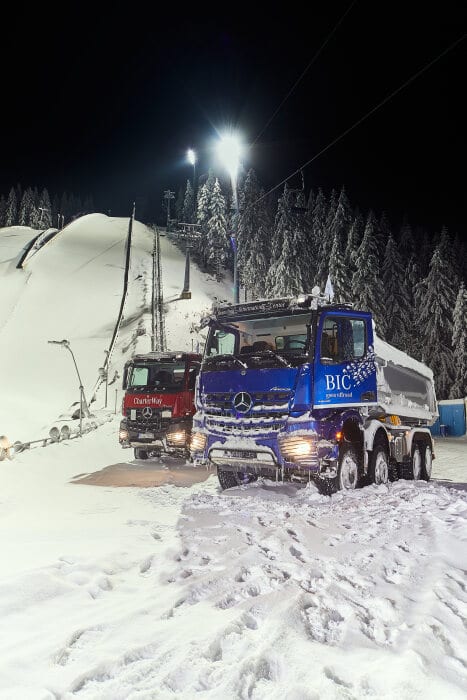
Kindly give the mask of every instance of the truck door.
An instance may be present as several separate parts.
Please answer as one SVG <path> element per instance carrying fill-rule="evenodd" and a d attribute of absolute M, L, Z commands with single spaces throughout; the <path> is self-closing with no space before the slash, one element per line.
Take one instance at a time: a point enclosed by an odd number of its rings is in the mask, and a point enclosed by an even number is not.
<path fill-rule="evenodd" d="M 314 391 L 313 404 L 314 408 L 326 408 L 352 406 L 377 405 L 376 370 L 374 356 L 371 314 L 335 310 L 327 312 L 323 311 L 319 319 L 316 338 L 314 376 Z"/>
<path fill-rule="evenodd" d="M 187 368 L 186 385 L 186 411 L 190 413 L 194 413 L 194 397 L 195 391 L 196 379 L 200 371 L 201 362 L 195 361 L 191 361 Z"/>

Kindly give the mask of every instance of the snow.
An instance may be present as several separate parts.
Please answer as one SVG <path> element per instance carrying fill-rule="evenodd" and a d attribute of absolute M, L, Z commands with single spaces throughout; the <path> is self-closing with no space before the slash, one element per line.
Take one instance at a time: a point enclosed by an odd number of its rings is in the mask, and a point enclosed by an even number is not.
<path fill-rule="evenodd" d="M 446 488 L 438 482 L 400 482 L 327 497 L 312 488 L 266 481 L 220 493 L 216 477 L 190 487 L 114 488 L 70 484 L 71 478 L 125 459 L 115 440 L 118 417 L 83 438 L 20 454 L 13 463 L 1 462 L 0 526 L 1 558 L 0 698 L 4 700 L 70 698 L 113 700 L 128 698 L 346 698 L 464 698 L 467 691 L 465 636 L 467 605 L 466 569 L 467 463 L 466 439 L 437 441 L 436 477 L 450 478 L 460 488 Z"/>
<path fill-rule="evenodd" d="M 119 416 L 103 408 L 102 388 L 94 406 L 104 425 L 80 438 L 29 450 L 0 463 L 0 700 L 190 700 L 194 697 L 286 700 L 439 699 L 461 700 L 467 693 L 466 627 L 467 623 L 467 438 L 437 440 L 432 483 L 403 481 L 324 497 L 313 487 L 263 481 L 221 493 L 216 477 L 193 467 L 193 486 L 113 487 L 98 476 L 128 460 L 128 473 L 139 465 L 117 443 Z M 70 358 L 44 342 L 51 337 L 71 339 L 88 392 L 93 385 L 111 334 L 120 299 L 126 220 L 95 215 L 76 221 L 34 255 L 23 274 L 0 262 L 0 289 L 8 304 L 0 323 L 0 361 L 3 368 L 0 430 L 16 440 L 23 424 L 27 438 L 57 418 L 77 396 Z M 130 294 L 111 369 L 120 371 L 131 353 L 149 350 L 149 323 L 151 231 L 136 223 Z M 189 349 L 201 339 L 193 326 L 214 297 L 226 298 L 230 290 L 192 268 L 192 301 L 168 302 L 167 331 L 169 349 Z M 183 281 L 184 257 L 167 238 L 162 238 L 165 299 L 175 296 Z M 0 232 L 0 261 L 15 257 L 31 232 L 5 229 Z M 177 469 L 174 461 L 154 462 L 154 483 L 160 483 L 160 471 Z"/>

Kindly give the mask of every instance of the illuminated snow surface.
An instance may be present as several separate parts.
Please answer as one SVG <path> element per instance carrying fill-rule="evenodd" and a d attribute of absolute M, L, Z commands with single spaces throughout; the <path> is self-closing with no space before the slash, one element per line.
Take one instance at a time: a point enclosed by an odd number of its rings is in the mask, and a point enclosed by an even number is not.
<path fill-rule="evenodd" d="M 206 698 L 301 700 L 380 698 L 389 699 L 465 699 L 467 692 L 467 440 L 437 440 L 433 482 L 401 482 L 327 497 L 319 495 L 313 486 L 275 485 L 267 481 L 221 493 L 215 476 L 190 487 L 124 488 L 72 484 L 70 480 L 127 460 L 132 470 L 131 452 L 119 449 L 116 439 L 119 418 L 101 410 L 102 392 L 98 394 L 97 409 L 112 420 L 79 439 L 25 452 L 0 464 L 0 700 L 152 700 Z M 140 225 L 141 266 L 132 273 L 133 313 L 120 337 L 114 368 L 118 369 L 133 350 L 146 351 L 149 338 L 136 333 L 141 321 L 147 329 L 150 234 Z M 82 285 L 77 305 L 75 342 L 92 385 L 109 332 L 98 312 L 90 313 L 100 288 Z M 186 330 L 214 295 L 225 295 L 225 289 L 194 271 L 194 302 L 169 303 L 168 328 L 169 344 L 190 348 L 193 336 Z M 51 380 L 42 378 L 44 425 L 73 400 L 74 385 L 68 357 L 51 347 L 39 367 L 68 384 L 71 398 L 48 389 Z M 0 341 L 12 340 L 11 364 L 16 362 L 21 307 L 28 293 L 9 277 L 10 332 L 0 328 Z M 183 275 L 184 257 L 166 239 L 162 239 L 166 296 L 175 295 Z M 103 265 L 120 264 L 119 274 L 109 279 L 107 300 L 120 292 L 123 245 L 120 249 L 115 264 L 103 253 Z M 37 295 L 46 300 L 45 253 L 52 243 L 37 253 L 43 257 Z M 91 321 L 88 341 L 80 305 L 86 300 Z M 43 310 L 47 331 L 66 337 Z M 99 230 L 111 222 L 103 216 L 90 219 Z M 115 226 L 122 241 L 127 223 L 117 219 Z M 86 263 L 84 280 L 94 277 Z M 30 325 L 42 325 L 31 315 Z M 81 273 L 74 267 L 69 279 Z"/>

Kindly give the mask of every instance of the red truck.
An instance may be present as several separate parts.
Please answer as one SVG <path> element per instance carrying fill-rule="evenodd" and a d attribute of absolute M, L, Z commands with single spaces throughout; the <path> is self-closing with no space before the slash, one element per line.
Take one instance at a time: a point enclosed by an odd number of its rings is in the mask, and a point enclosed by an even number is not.
<path fill-rule="evenodd" d="M 136 355 L 124 365 L 123 386 L 125 393 L 122 408 L 123 418 L 120 425 L 119 440 L 122 447 L 126 448 L 133 447 L 135 459 L 145 459 L 165 453 L 182 456 L 189 456 L 189 447 L 192 424 L 192 417 L 195 412 L 194 398 L 196 378 L 200 369 L 201 356 L 195 353 L 179 352 L 152 352 L 147 354 Z"/>

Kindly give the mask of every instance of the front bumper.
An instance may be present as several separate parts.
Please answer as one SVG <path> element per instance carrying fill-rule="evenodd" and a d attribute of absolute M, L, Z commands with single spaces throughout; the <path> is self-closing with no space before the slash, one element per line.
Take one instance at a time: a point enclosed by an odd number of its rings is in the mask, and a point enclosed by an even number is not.
<path fill-rule="evenodd" d="M 189 445 L 191 432 L 191 421 L 180 421 L 171 423 L 163 428 L 155 427 L 147 424 L 142 432 L 141 426 L 133 426 L 130 421 L 124 419 L 120 422 L 119 439 L 120 445 L 124 448 L 140 447 L 155 451 L 165 452 L 171 454 L 186 454 L 189 449 Z"/>

